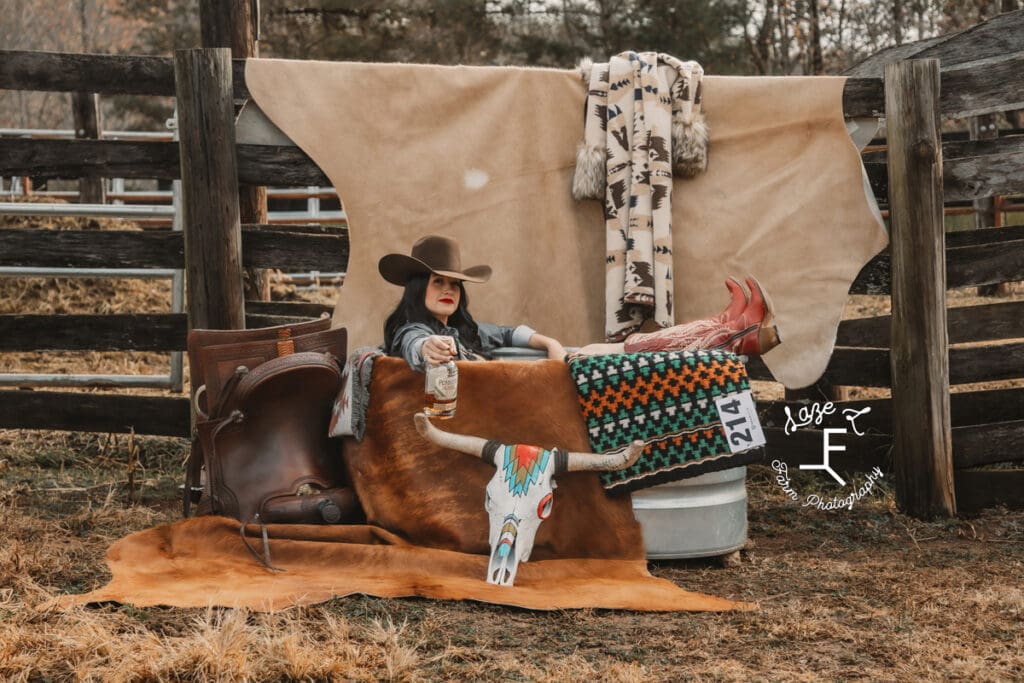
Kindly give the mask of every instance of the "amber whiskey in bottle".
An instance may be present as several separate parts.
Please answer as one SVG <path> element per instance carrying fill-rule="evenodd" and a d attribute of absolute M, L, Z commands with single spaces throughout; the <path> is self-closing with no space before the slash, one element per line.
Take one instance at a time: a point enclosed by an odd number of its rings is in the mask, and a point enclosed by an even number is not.
<path fill-rule="evenodd" d="M 434 366 L 428 364 L 426 369 L 425 390 L 425 404 L 424 411 L 426 415 L 433 418 L 446 419 L 454 417 L 456 409 L 458 386 L 458 368 L 453 360 Z"/>

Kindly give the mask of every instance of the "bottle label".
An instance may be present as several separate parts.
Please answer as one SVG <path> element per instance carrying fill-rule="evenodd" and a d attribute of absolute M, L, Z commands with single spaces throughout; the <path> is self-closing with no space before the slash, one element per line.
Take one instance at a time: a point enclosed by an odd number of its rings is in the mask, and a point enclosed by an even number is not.
<path fill-rule="evenodd" d="M 428 366 L 426 370 L 425 393 L 425 412 L 428 416 L 444 418 L 453 417 L 455 413 L 458 383 L 458 371 L 454 362 L 450 362 L 437 366 Z"/>
<path fill-rule="evenodd" d="M 444 401 L 454 400 L 457 396 L 457 375 L 450 375 L 446 373 L 439 373 L 435 378 L 433 394 L 437 400 Z"/>

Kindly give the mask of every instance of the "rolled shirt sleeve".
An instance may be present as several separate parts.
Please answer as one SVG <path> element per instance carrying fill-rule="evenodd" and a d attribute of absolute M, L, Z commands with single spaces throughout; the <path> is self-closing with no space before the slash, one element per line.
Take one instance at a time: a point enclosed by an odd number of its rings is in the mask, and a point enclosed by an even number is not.
<path fill-rule="evenodd" d="M 533 329 L 525 325 L 520 325 L 515 327 L 497 325 L 485 322 L 478 322 L 478 332 L 483 350 L 489 352 L 500 347 L 513 347 L 526 348 L 532 335 L 536 333 Z"/>
<path fill-rule="evenodd" d="M 411 368 L 421 372 L 425 371 L 425 360 L 422 353 L 423 346 L 427 338 L 435 333 L 427 325 L 419 323 L 410 323 L 399 329 L 392 343 L 391 348 L 387 350 L 389 355 L 401 356 Z"/>

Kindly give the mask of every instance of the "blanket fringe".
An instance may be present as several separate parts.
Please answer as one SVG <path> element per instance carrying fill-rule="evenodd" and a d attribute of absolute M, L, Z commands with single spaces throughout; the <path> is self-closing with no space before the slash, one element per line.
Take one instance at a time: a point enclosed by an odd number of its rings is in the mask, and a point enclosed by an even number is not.
<path fill-rule="evenodd" d="M 698 113 L 690 120 L 680 111 L 673 113 L 672 134 L 672 142 L 673 172 L 682 177 L 690 178 L 706 171 L 708 163 L 708 128 L 702 113 Z"/>
<path fill-rule="evenodd" d="M 606 177 L 606 148 L 602 146 L 589 144 L 581 142 L 578 147 L 577 152 L 576 167 L 573 179 L 572 194 L 575 200 L 592 199 L 603 199 L 605 193 Z"/>
<path fill-rule="evenodd" d="M 587 57 L 584 57 L 578 62 L 577 69 L 584 85 L 589 85 L 594 64 L 591 58 Z"/>

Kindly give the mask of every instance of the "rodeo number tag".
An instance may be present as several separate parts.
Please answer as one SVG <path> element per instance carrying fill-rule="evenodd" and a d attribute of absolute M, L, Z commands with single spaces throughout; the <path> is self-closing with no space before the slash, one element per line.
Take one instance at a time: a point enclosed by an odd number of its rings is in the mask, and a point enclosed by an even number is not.
<path fill-rule="evenodd" d="M 765 444 L 766 440 L 757 415 L 750 390 L 741 393 L 717 398 L 715 402 L 731 453 L 745 451 Z"/>

